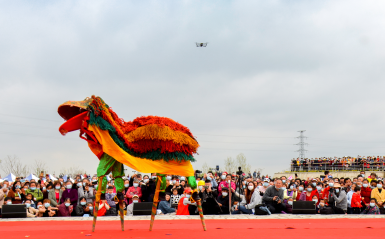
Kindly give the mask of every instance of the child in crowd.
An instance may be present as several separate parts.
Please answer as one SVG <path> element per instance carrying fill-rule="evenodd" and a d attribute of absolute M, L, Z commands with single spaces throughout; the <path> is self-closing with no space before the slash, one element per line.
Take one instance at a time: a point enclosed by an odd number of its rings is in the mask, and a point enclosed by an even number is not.
<path fill-rule="evenodd" d="M 287 199 L 286 208 L 287 213 L 292 213 L 293 205 L 293 199 L 294 198 L 290 197 Z"/>
<path fill-rule="evenodd" d="M 312 198 L 312 201 L 315 202 L 316 206 L 316 212 L 319 212 L 320 208 L 319 210 L 319 205 L 318 198 L 315 194 Z"/>
<path fill-rule="evenodd" d="M 362 203 L 361 205 L 362 200 L 361 195 L 361 188 L 358 186 L 357 185 L 354 189 L 354 194 L 353 192 L 351 203 L 352 213 L 355 214 L 359 214 L 361 213 Z"/>
<path fill-rule="evenodd" d="M 321 212 L 321 210 L 325 209 L 326 205 L 325 204 L 325 199 L 320 199 L 318 208 L 317 213 L 320 214 Z"/>
<path fill-rule="evenodd" d="M 171 206 L 173 208 L 177 208 L 178 206 L 179 201 L 181 197 L 182 196 L 178 194 L 178 189 L 174 188 L 172 190 L 172 195 L 170 196 Z"/>
<path fill-rule="evenodd" d="M 377 205 L 377 200 L 375 198 L 371 198 L 370 201 L 369 206 L 366 207 L 365 210 L 362 211 L 361 214 L 380 214 L 380 210 L 378 206 Z"/>

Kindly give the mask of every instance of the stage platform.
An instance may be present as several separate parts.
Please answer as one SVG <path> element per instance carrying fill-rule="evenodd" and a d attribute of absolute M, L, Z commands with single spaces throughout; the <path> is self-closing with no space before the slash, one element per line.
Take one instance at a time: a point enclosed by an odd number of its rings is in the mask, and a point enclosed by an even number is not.
<path fill-rule="evenodd" d="M 112 239 L 129 238 L 172 238 L 183 239 L 192 238 L 196 239 L 213 238 L 238 238 L 242 239 L 251 238 L 294 238 L 298 239 L 321 238 L 343 238 L 376 237 L 381 236 L 385 228 L 385 215 L 290 215 L 277 214 L 269 216 L 235 215 L 206 216 L 207 231 L 203 231 L 199 217 L 193 216 L 175 216 L 161 215 L 156 217 L 152 233 L 149 230 L 150 216 L 126 217 L 124 233 L 120 229 L 120 222 L 118 217 L 99 217 L 95 232 L 91 233 L 92 218 L 61 218 L 13 219 L 0 219 L 0 226 L 1 238 L 9 239 L 18 238 L 38 239 L 53 238 L 57 239 L 94 238 Z"/>

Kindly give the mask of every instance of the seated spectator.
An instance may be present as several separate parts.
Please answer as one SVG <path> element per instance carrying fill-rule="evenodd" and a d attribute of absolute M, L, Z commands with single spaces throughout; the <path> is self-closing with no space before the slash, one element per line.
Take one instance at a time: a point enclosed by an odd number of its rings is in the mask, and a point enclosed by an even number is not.
<path fill-rule="evenodd" d="M 73 211 L 73 205 L 71 205 L 71 198 L 66 198 L 62 201 L 64 202 L 60 204 L 58 208 L 58 216 L 65 217 L 70 217 Z"/>
<path fill-rule="evenodd" d="M 31 204 L 31 207 L 35 208 L 36 210 L 37 206 L 34 200 L 33 201 L 33 196 L 30 192 L 28 195 L 27 193 L 25 197 L 26 199 L 24 200 L 30 200 Z"/>
<path fill-rule="evenodd" d="M 51 205 L 51 206 L 56 207 L 57 207 L 60 202 L 60 200 L 62 196 L 63 191 L 61 189 L 61 185 L 60 181 L 55 181 L 54 184 L 54 188 L 51 190 L 50 190 L 48 195 L 48 199 L 50 199 Z"/>
<path fill-rule="evenodd" d="M 192 194 L 192 192 L 190 188 L 186 188 L 184 192 L 184 196 L 179 200 L 178 208 L 176 214 L 177 215 L 190 215 L 190 211 L 194 213 L 192 214 L 195 214 L 196 204 L 196 202 L 193 203 L 189 200 Z"/>
<path fill-rule="evenodd" d="M 39 209 L 39 215 L 41 211 L 42 213 L 42 217 L 52 217 L 56 215 L 58 211 L 58 208 L 54 207 L 51 206 L 50 201 L 49 199 L 44 199 L 43 204 Z"/>
<path fill-rule="evenodd" d="M 110 209 L 107 209 L 106 215 L 112 216 L 116 216 L 117 214 L 117 206 L 118 202 L 119 201 L 115 200 L 116 193 L 112 192 L 114 191 L 114 187 L 113 186 L 109 186 L 107 190 L 107 194 L 105 196 L 107 202 L 110 207 Z"/>
<path fill-rule="evenodd" d="M 314 201 L 316 206 L 316 211 L 319 211 L 319 206 L 318 201 L 319 201 L 317 196 L 315 194 L 312 199 L 313 203 Z"/>
<path fill-rule="evenodd" d="M 369 206 L 368 206 L 360 213 L 363 214 L 381 214 L 380 211 L 379 207 L 377 205 L 377 200 L 375 198 L 371 198 L 370 201 Z"/>
<path fill-rule="evenodd" d="M 361 213 L 362 203 L 361 195 L 361 191 L 360 187 L 357 186 L 354 188 L 354 192 L 352 196 L 351 202 L 352 214 L 359 214 Z"/>
<path fill-rule="evenodd" d="M 323 214 L 320 212 L 326 208 L 325 199 L 320 198 L 322 199 L 319 200 L 319 204 L 317 212 L 319 214 Z"/>
<path fill-rule="evenodd" d="M 218 195 L 217 190 L 213 189 L 212 188 L 212 181 L 207 180 L 206 179 L 204 188 L 199 193 L 199 195 L 202 201 L 202 207 L 204 215 L 212 215 L 219 214 L 220 212 L 220 206 L 219 206 L 217 201 Z M 190 215 L 197 215 L 198 213 L 196 206 L 197 205 L 191 205 L 193 206 L 189 206 Z"/>
<path fill-rule="evenodd" d="M 142 192 L 140 186 L 139 188 L 139 183 L 138 179 L 135 179 L 133 183 L 133 186 L 128 188 L 126 195 L 126 196 L 128 199 L 128 203 L 130 204 L 132 203 L 132 199 L 133 195 L 137 195 L 139 198 L 139 200 L 142 196 Z"/>
<path fill-rule="evenodd" d="M 357 186 L 356 184 L 352 184 L 351 189 L 347 194 L 347 213 L 349 214 L 353 214 L 353 210 L 351 204 L 352 206 L 352 199 L 354 192 L 355 187 Z"/>
<path fill-rule="evenodd" d="M 83 182 L 81 186 L 79 187 L 78 188 L 78 198 L 83 197 L 87 198 L 86 199 L 87 204 L 88 202 L 93 203 L 93 201 L 95 197 L 93 193 L 93 188 L 90 188 L 90 184 L 87 179 L 83 179 Z"/>
<path fill-rule="evenodd" d="M 376 186 L 371 192 L 371 198 L 375 198 L 379 207 L 384 207 L 385 197 L 385 190 L 383 188 L 383 182 L 380 180 L 378 180 Z"/>
<path fill-rule="evenodd" d="M 174 213 L 176 211 L 175 208 L 171 208 L 170 199 L 170 194 L 168 193 L 166 193 L 165 198 L 165 200 L 160 201 L 159 204 L 158 209 L 160 209 L 161 210 L 163 214 Z"/>
<path fill-rule="evenodd" d="M 293 203 L 294 199 L 293 201 L 293 198 L 289 197 L 287 200 L 286 207 L 286 212 L 288 213 L 292 213 Z"/>
<path fill-rule="evenodd" d="M 38 210 L 31 206 L 31 200 L 25 200 L 24 204 L 26 205 L 27 213 L 27 217 L 36 217 L 38 213 Z"/>
<path fill-rule="evenodd" d="M 218 188 L 218 192 L 220 197 L 221 196 L 222 188 L 225 187 L 229 189 L 231 184 L 231 188 L 236 189 L 236 184 L 231 179 L 231 174 L 224 175 L 223 173 L 222 178 L 223 180 L 219 183 Z M 230 181 L 230 186 L 229 184 Z M 224 176 L 226 177 L 223 177 Z"/>
<path fill-rule="evenodd" d="M 288 187 L 289 188 L 285 188 L 284 193 L 284 203 L 286 203 L 288 199 L 288 198 L 292 198 L 292 199 L 297 197 L 297 191 L 295 183 L 290 183 Z"/>
<path fill-rule="evenodd" d="M 30 188 L 26 190 L 26 194 L 32 194 L 33 198 L 34 203 L 35 202 L 42 201 L 43 199 L 43 194 L 41 190 L 37 188 L 37 186 L 36 182 L 31 182 L 30 184 Z"/>
<path fill-rule="evenodd" d="M 171 202 L 171 207 L 176 209 L 178 206 L 179 201 L 181 197 L 182 196 L 178 194 L 178 189 L 174 188 L 172 190 L 172 195 L 170 196 L 171 200 L 170 198 Z"/>
<path fill-rule="evenodd" d="M 258 190 L 254 188 L 254 184 L 250 181 L 247 185 L 247 189 L 245 191 L 245 195 L 240 195 L 240 196 L 242 200 L 240 203 L 240 205 L 235 207 L 235 211 L 232 213 L 237 214 L 241 213 L 248 214 L 254 214 L 252 210 L 254 209 L 256 205 L 258 205 L 262 203 L 262 199 L 260 195 Z"/>
<path fill-rule="evenodd" d="M 110 208 L 110 207 L 106 199 L 105 194 L 101 194 L 100 199 L 98 210 L 97 216 L 105 216 L 107 212 Z M 94 205 L 96 203 L 95 201 Z"/>
<path fill-rule="evenodd" d="M 334 185 L 333 190 L 330 190 L 329 193 L 329 205 L 331 205 L 335 214 L 346 214 L 347 212 L 347 196 L 345 191 L 343 190 L 341 190 L 341 185 L 338 183 L 334 183 Z"/>
<path fill-rule="evenodd" d="M 371 193 L 372 189 L 370 188 L 368 180 L 364 179 L 363 182 L 362 186 L 364 186 L 361 189 L 361 196 L 366 206 L 368 206 L 370 202 L 371 197 Z"/>
<path fill-rule="evenodd" d="M 139 203 L 140 200 L 139 199 L 138 195 L 133 195 L 132 198 L 132 203 L 127 206 L 126 207 L 126 215 L 131 216 L 129 215 L 133 215 L 133 210 L 134 204 Z"/>
<path fill-rule="evenodd" d="M 87 203 L 87 201 L 85 197 L 84 196 L 79 199 L 79 203 L 76 207 L 75 209 L 77 217 L 78 216 L 84 216 L 84 214 L 89 214 L 87 215 L 93 216 L 93 210 L 92 203 Z M 90 208 L 91 206 L 91 210 Z"/>
<path fill-rule="evenodd" d="M 297 195 L 295 199 L 295 201 L 299 201 L 300 197 L 304 191 L 305 188 L 304 183 L 300 183 L 298 187 Z"/>
<path fill-rule="evenodd" d="M 276 185 L 267 188 L 264 195 L 263 196 L 262 200 L 264 204 L 266 204 L 268 208 L 271 213 L 278 213 L 285 212 L 286 208 L 286 207 L 283 202 L 283 190 L 281 189 L 283 185 L 281 179 L 277 179 L 274 184 Z"/>
<path fill-rule="evenodd" d="M 4 198 L 5 200 L 6 195 L 2 189 L 1 188 L 0 186 L 0 209 L 4 203 Z"/>
<path fill-rule="evenodd" d="M 69 181 L 67 181 L 66 184 L 66 189 L 62 192 L 62 196 L 60 200 L 60 201 L 62 205 L 64 203 L 64 199 L 69 198 L 70 198 L 70 203 L 74 209 L 75 207 L 76 209 L 78 198 L 78 194 L 75 183 L 74 185 Z M 76 216 L 76 214 L 74 210 L 71 210 L 71 213 L 73 213 L 73 216 Z"/>
<path fill-rule="evenodd" d="M 263 182 L 262 186 L 258 186 L 257 190 L 258 188 L 258 190 L 261 194 L 262 197 L 268 187 L 270 186 L 269 184 L 270 180 L 267 178 L 265 178 Z"/>
<path fill-rule="evenodd" d="M 12 186 L 12 187 L 9 191 L 7 197 L 10 197 L 12 199 L 12 203 L 15 204 L 21 204 L 23 200 L 24 195 L 21 189 L 21 183 L 20 181 L 16 181 Z"/>
<path fill-rule="evenodd" d="M 221 209 L 221 214 L 229 214 L 230 207 L 229 204 L 229 191 L 227 187 L 222 187 L 222 194 L 220 196 L 219 195 L 217 200 L 219 205 Z M 232 204 L 234 203 L 233 199 L 234 197 L 232 193 L 232 201 L 231 199 Z M 234 191 L 233 191 L 235 195 L 235 191 L 233 188 Z"/>
<path fill-rule="evenodd" d="M 301 195 L 299 199 L 299 201 L 312 201 L 313 196 L 317 196 L 317 198 L 319 198 L 319 194 L 317 189 L 316 188 L 312 182 L 310 185 L 309 183 L 307 187 L 306 188 L 306 193 L 305 191 L 301 193 Z"/>

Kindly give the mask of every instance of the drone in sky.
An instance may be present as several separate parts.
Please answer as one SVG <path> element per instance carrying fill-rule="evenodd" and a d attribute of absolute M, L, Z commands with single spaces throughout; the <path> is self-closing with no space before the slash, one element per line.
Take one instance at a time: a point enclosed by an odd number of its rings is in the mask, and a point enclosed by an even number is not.
<path fill-rule="evenodd" d="M 207 47 L 208 42 L 204 43 L 200 43 L 196 42 L 196 46 L 199 47 Z"/>

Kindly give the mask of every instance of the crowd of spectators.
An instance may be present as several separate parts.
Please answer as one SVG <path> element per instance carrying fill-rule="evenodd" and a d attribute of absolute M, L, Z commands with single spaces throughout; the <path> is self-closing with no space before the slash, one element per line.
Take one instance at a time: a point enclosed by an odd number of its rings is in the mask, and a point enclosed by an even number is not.
<path fill-rule="evenodd" d="M 329 171 L 333 170 L 340 171 L 352 170 L 381 171 L 385 170 L 385 156 L 360 156 L 354 157 L 347 156 L 343 157 L 331 157 L 309 158 L 293 158 L 291 161 L 291 172 L 310 171 L 323 171 L 327 170 Z"/>
<path fill-rule="evenodd" d="M 167 185 L 165 192 L 160 195 L 158 210 L 159 214 L 198 215 L 196 200 L 197 194 L 201 200 L 204 215 L 230 214 L 244 214 L 267 215 L 275 213 L 292 213 L 294 201 L 315 201 L 317 214 L 385 214 L 385 190 L 383 180 L 373 172 L 367 178 L 364 171 L 353 178 L 335 178 L 327 170 L 324 177 L 303 179 L 287 177 L 273 178 L 266 176 L 228 174 L 224 172 L 211 173 L 211 171 L 200 177 L 196 177 L 198 187 L 196 192 L 188 184 L 184 176 L 166 175 Z M 0 184 L 0 207 L 5 204 L 26 204 L 28 217 L 46 217 L 93 216 L 95 205 L 95 195 L 98 188 L 96 176 L 79 175 L 66 181 L 61 177 L 55 181 L 50 180 L 49 176 L 40 175 L 39 180 L 26 180 L 18 177 L 14 182 L 5 181 Z M 137 203 L 154 201 L 156 174 L 147 175 L 136 174 L 124 177 L 124 215 L 133 215 L 133 206 Z M 113 178 L 107 182 L 107 190 L 100 197 L 98 216 L 117 216 L 119 207 Z"/>

